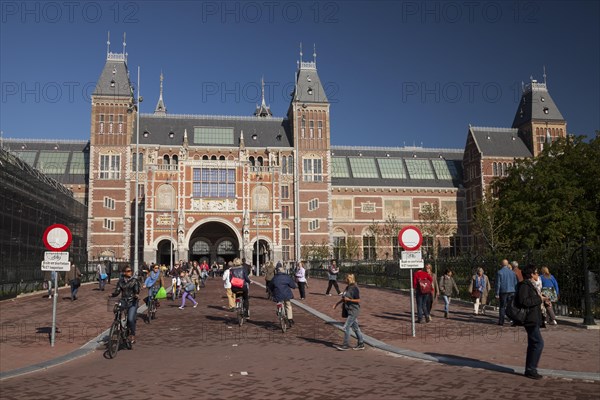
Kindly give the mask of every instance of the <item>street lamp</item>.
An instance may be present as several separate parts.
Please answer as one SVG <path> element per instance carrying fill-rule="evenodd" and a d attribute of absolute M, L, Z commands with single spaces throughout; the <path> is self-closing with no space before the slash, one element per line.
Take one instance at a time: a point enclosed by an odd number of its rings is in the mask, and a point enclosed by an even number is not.
<path fill-rule="evenodd" d="M 259 222 L 258 218 L 259 214 L 259 207 L 258 196 L 260 195 L 260 191 L 258 189 L 255 196 L 256 217 L 255 221 L 256 227 L 256 273 L 258 277 L 260 275 L 259 258 L 259 242 L 260 244 L 259 235 Z M 262 183 L 261 178 L 257 173 L 257 181 L 262 188 Z"/>
<path fill-rule="evenodd" d="M 138 65 L 137 84 L 137 95 L 136 134 L 136 147 L 135 158 L 136 162 L 135 183 L 135 195 L 134 240 L 134 273 L 137 277 L 139 265 L 139 214 L 139 170 L 140 166 L 139 147 L 139 132 L 140 110 L 140 104 L 143 100 L 140 94 L 140 68 Z"/>

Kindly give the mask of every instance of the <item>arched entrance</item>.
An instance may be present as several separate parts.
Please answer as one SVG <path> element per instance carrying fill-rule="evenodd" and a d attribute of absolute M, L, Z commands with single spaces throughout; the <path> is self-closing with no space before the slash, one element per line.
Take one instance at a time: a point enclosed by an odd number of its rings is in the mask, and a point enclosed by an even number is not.
<path fill-rule="evenodd" d="M 256 267 L 257 259 L 257 244 L 258 246 L 258 264 L 262 270 L 263 266 L 269 261 L 271 260 L 272 254 L 269 243 L 265 240 L 261 239 L 259 241 L 254 243 L 253 249 L 252 260 L 248 260 L 246 261 Z"/>
<path fill-rule="evenodd" d="M 172 261 L 175 265 L 176 260 L 177 262 L 177 257 L 176 250 L 175 246 L 172 246 L 170 241 L 165 239 L 160 241 L 157 247 L 157 252 L 156 259 L 158 264 L 170 266 Z"/>
<path fill-rule="evenodd" d="M 240 245 L 235 232 L 228 226 L 222 223 L 214 221 L 210 221 L 199 226 L 192 234 L 190 238 L 189 253 L 189 259 L 193 261 L 195 260 L 199 262 L 206 259 L 209 264 L 216 262 L 221 265 L 240 256 L 239 251 Z"/>

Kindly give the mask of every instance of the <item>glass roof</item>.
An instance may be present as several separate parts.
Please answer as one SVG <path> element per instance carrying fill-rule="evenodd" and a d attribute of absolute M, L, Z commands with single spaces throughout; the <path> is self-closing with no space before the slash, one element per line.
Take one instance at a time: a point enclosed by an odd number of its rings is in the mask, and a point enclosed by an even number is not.
<path fill-rule="evenodd" d="M 386 158 L 378 158 L 377 160 L 381 172 L 382 178 L 399 179 L 406 179 L 406 174 L 404 166 L 402 159 Z"/>
<path fill-rule="evenodd" d="M 378 174 L 377 169 L 374 158 L 353 157 L 349 157 L 352 173 L 354 178 L 379 178 Z"/>
<path fill-rule="evenodd" d="M 459 179 L 459 175 L 455 161 L 452 160 L 435 159 L 431 160 L 436 174 L 439 179 L 444 179 L 448 180 L 455 179 Z"/>
<path fill-rule="evenodd" d="M 333 157 L 332 160 L 332 173 L 333 177 L 338 178 L 349 178 L 350 176 L 348 165 L 345 157 Z"/>
<path fill-rule="evenodd" d="M 42 172 L 48 174 L 64 174 L 66 169 L 70 152 L 45 151 L 41 151 L 37 164 L 37 168 Z"/>
<path fill-rule="evenodd" d="M 435 179 L 434 173 L 430 163 L 428 159 L 405 159 L 406 164 L 410 178 L 413 179 Z"/>

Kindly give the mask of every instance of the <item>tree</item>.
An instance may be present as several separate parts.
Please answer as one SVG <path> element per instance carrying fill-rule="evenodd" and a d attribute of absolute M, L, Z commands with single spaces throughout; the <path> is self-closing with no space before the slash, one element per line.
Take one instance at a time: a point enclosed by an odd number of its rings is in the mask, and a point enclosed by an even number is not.
<path fill-rule="evenodd" d="M 578 240 L 585 235 L 589 243 L 599 244 L 600 231 L 600 140 L 597 136 L 588 143 L 581 137 L 560 139 L 549 146 L 536 158 L 517 161 L 506 177 L 492 183 L 499 194 L 498 202 L 499 216 L 507 221 L 501 228 L 501 237 L 514 249 L 532 249 L 555 248 L 567 242 Z"/>
<path fill-rule="evenodd" d="M 444 237 L 448 237 L 452 231 L 453 227 L 450 222 L 450 219 L 448 215 L 448 210 L 445 208 L 440 208 L 437 203 L 432 204 L 428 203 L 422 205 L 422 210 L 419 214 L 421 222 L 420 227 L 423 235 L 431 237 L 433 242 L 432 244 L 433 248 L 433 259 L 436 260 L 439 254 L 439 246 L 440 248 L 439 238 Z M 435 265 L 436 272 L 437 274 L 437 265 Z"/>
<path fill-rule="evenodd" d="M 357 240 L 355 236 L 348 236 L 346 242 L 346 253 L 349 260 L 358 259 L 360 244 L 359 240 Z"/>
<path fill-rule="evenodd" d="M 373 242 L 374 240 L 373 246 L 375 250 L 375 254 L 371 255 L 369 255 L 368 259 L 379 259 L 380 257 L 379 250 L 379 243 L 380 245 L 379 236 L 380 236 L 382 231 L 382 227 L 380 226 L 378 221 L 373 220 L 371 224 L 367 227 L 367 231 L 373 239 Z M 375 257 L 370 257 L 373 256 Z"/>
<path fill-rule="evenodd" d="M 394 214 L 388 216 L 382 228 L 382 235 L 386 240 L 390 247 L 390 253 L 392 254 L 392 258 L 395 259 L 399 256 L 398 253 L 398 234 L 401 228 L 401 225 Z"/>
<path fill-rule="evenodd" d="M 506 246 L 505 241 L 501 239 L 501 234 L 503 227 L 508 223 L 506 216 L 499 212 L 499 201 L 492 196 L 491 190 L 487 190 L 484 197 L 476 204 L 473 217 L 473 227 L 474 233 L 481 237 L 491 252 L 495 254 Z"/>

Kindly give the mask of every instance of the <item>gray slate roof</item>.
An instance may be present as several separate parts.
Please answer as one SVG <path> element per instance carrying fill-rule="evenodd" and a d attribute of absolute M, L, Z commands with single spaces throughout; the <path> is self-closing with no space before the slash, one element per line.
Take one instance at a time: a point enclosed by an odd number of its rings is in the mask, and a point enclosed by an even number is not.
<path fill-rule="evenodd" d="M 245 146 L 249 148 L 258 147 L 262 148 L 271 147 L 291 147 L 293 141 L 288 119 L 278 118 L 264 118 L 260 117 L 184 115 L 170 114 L 166 115 L 140 114 L 140 145 L 172 145 L 179 146 L 183 143 L 184 131 L 187 130 L 189 146 L 205 146 L 216 147 L 221 146 L 238 147 L 240 135 L 243 130 Z M 194 127 L 229 127 L 234 129 L 234 143 L 224 143 L 220 144 L 208 143 L 195 143 L 194 138 Z M 143 132 L 149 132 L 148 138 L 144 137 Z M 169 137 L 170 132 L 174 132 L 174 138 Z M 135 132 L 131 141 L 135 144 Z"/>
<path fill-rule="evenodd" d="M 93 95 L 97 95 L 128 96 L 126 97 L 132 96 L 132 90 L 126 63 L 124 61 L 107 59 L 106 63 L 98 80 Z"/>
<path fill-rule="evenodd" d="M 300 64 L 300 68 L 297 73 L 296 82 L 296 87 L 294 95 L 294 99 L 299 102 L 316 103 L 329 103 L 324 89 L 317 72 L 316 67 L 316 63 L 312 62 L 305 62 Z"/>
<path fill-rule="evenodd" d="M 332 158 L 345 158 L 351 176 L 347 178 L 332 176 L 332 186 L 364 187 L 439 188 L 462 188 L 463 175 L 462 170 L 462 160 L 464 152 L 462 149 L 440 149 L 416 147 L 363 147 L 341 146 L 332 146 Z M 348 157 L 381 158 L 408 160 L 438 160 L 442 159 L 453 164 L 458 173 L 458 179 L 440 179 L 437 175 L 435 179 L 417 179 L 411 178 L 405 165 L 404 170 L 405 179 L 399 179 L 383 178 L 378 166 L 377 178 L 357 178 L 353 176 L 353 172 Z"/>
<path fill-rule="evenodd" d="M 514 128 L 519 127 L 525 123 L 534 120 L 565 121 L 557 106 L 554 102 L 548 91 L 545 83 L 531 82 L 526 88 L 521 98 L 512 126 Z"/>
<path fill-rule="evenodd" d="M 519 158 L 532 157 L 532 154 L 518 134 L 518 130 L 513 128 L 476 127 L 470 127 L 470 133 L 474 140 L 477 147 L 484 157 L 504 157 Z"/>

